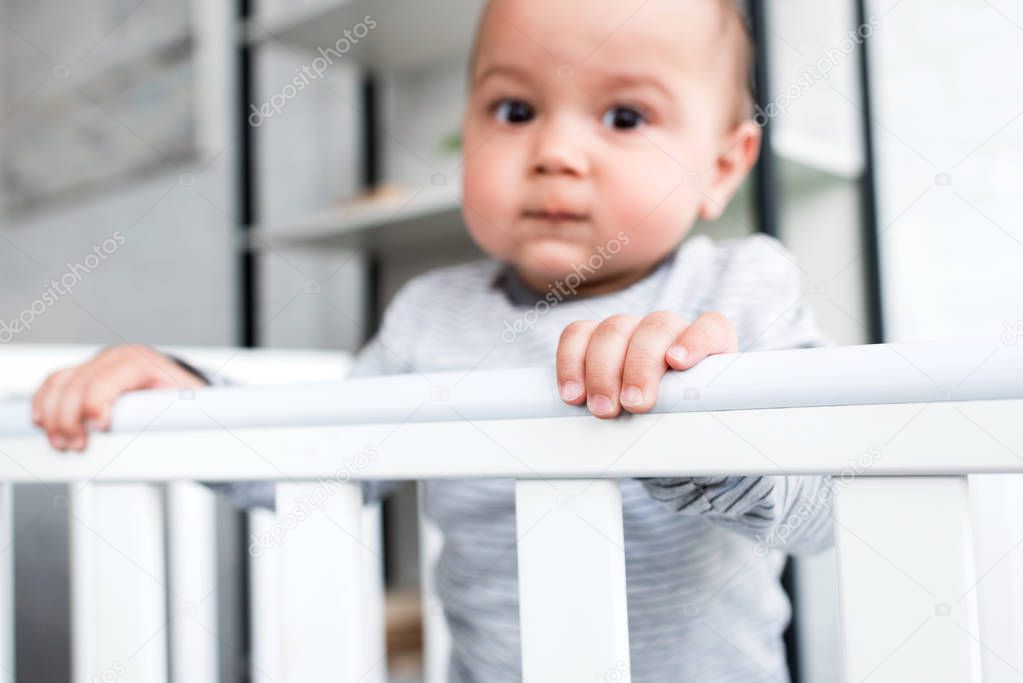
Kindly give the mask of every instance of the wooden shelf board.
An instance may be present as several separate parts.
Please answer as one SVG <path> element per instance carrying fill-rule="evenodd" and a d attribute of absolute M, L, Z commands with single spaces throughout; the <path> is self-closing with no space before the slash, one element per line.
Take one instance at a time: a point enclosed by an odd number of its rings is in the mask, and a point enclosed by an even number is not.
<path fill-rule="evenodd" d="M 261 246 L 324 247 L 386 251 L 424 248 L 440 241 L 453 240 L 468 241 L 461 215 L 461 206 L 458 196 L 448 186 L 432 187 L 410 190 L 390 196 L 356 202 L 331 209 L 315 216 L 286 225 L 257 227 L 253 232 L 253 245 L 258 250 Z"/>
<path fill-rule="evenodd" d="M 246 39 L 253 44 L 279 43 L 308 52 L 311 60 L 336 47 L 338 41 L 342 40 L 341 48 L 346 49 L 346 31 L 354 38 L 347 43 L 351 46 L 341 57 L 384 72 L 430 65 L 468 57 L 477 17 L 485 0 L 325 0 L 289 12 L 286 16 L 256 17 L 249 20 L 246 29 Z M 376 23 L 361 40 L 354 32 L 358 24 L 368 25 Z"/>
<path fill-rule="evenodd" d="M 864 163 L 862 157 L 846 147 L 815 139 L 807 135 L 777 134 L 773 139 L 773 151 L 784 162 L 803 167 L 813 173 L 826 175 L 839 180 L 857 180 L 863 175 Z"/>

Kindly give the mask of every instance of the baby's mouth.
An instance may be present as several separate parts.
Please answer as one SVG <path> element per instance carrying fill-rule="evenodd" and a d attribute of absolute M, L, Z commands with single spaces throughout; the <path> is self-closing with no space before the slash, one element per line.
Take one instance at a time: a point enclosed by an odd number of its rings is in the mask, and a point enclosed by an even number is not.
<path fill-rule="evenodd" d="M 576 222 L 585 221 L 589 218 L 586 214 L 561 211 L 527 211 L 523 213 L 525 218 L 550 222 Z"/>

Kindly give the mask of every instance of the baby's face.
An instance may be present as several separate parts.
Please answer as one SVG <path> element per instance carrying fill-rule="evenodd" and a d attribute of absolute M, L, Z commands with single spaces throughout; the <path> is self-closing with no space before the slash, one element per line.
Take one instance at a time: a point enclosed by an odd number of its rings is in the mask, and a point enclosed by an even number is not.
<path fill-rule="evenodd" d="M 541 291 L 585 263 L 600 263 L 597 273 L 586 270 L 586 287 L 593 292 L 615 288 L 640 277 L 678 244 L 699 217 L 716 218 L 756 158 L 760 133 L 752 122 L 736 123 L 738 89 L 736 42 L 717 0 L 493 0 L 481 27 L 463 123 L 463 215 L 473 239 L 492 257 L 514 264 L 525 281 Z"/>

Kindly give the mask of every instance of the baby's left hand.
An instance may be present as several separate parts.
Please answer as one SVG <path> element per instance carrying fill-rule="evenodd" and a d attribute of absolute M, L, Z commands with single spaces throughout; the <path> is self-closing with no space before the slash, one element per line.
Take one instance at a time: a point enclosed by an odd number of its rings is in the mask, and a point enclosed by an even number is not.
<path fill-rule="evenodd" d="M 623 407 L 631 413 L 647 412 L 655 404 L 661 379 L 668 369 L 683 370 L 693 367 L 709 355 L 738 351 L 737 336 L 731 323 L 720 313 L 706 312 L 692 322 L 664 310 L 644 316 L 617 315 L 600 322 L 586 320 L 573 322 L 562 332 L 557 351 L 557 377 L 559 392 L 563 400 L 572 405 L 586 404 L 591 413 L 601 418 L 610 418 L 618 415 Z"/>

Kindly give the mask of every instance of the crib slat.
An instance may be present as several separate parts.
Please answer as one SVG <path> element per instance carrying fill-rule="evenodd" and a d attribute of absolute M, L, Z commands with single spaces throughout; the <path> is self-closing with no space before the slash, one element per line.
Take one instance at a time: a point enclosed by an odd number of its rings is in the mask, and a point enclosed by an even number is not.
<path fill-rule="evenodd" d="M 532 683 L 609 680 L 625 683 L 631 681 L 621 492 L 619 482 L 612 480 L 521 480 L 516 483 L 516 509 L 523 680 Z"/>
<path fill-rule="evenodd" d="M 280 588 L 283 584 L 282 567 L 282 553 L 275 551 L 271 537 L 277 521 L 274 512 L 259 508 L 248 512 L 250 536 L 247 547 L 250 558 L 250 570 L 248 591 L 250 604 L 250 630 L 252 646 L 252 683 L 283 683 L 284 675 L 281 636 L 283 629 L 283 602 Z"/>
<path fill-rule="evenodd" d="M 386 660 L 377 656 L 371 640 L 377 636 L 368 632 L 372 625 L 364 610 L 373 608 L 364 594 L 366 588 L 380 585 L 366 578 L 367 555 L 373 549 L 364 542 L 361 487 L 357 483 L 307 482 L 277 484 L 277 517 L 271 536 L 280 540 L 274 551 L 281 553 L 283 631 L 282 648 L 284 671 L 283 683 L 335 683 L 339 681 L 358 681 L 368 683 L 385 680 Z"/>
<path fill-rule="evenodd" d="M 275 535 L 284 528 L 278 525 L 274 513 L 261 509 L 249 511 L 249 525 L 251 532 L 248 547 L 250 558 L 250 581 L 249 590 L 252 649 L 252 676 L 254 683 L 277 683 L 284 680 L 284 671 L 281 638 L 284 620 L 282 595 L 280 590 L 283 580 L 282 571 L 283 551 L 276 550 L 284 544 L 284 536 Z M 367 650 L 369 661 L 382 663 L 372 673 L 380 672 L 381 677 L 365 676 L 364 681 L 383 680 L 383 661 L 385 656 L 383 594 L 382 539 L 382 515 L 379 503 L 363 507 L 363 522 L 364 542 L 368 549 L 363 555 L 367 584 L 364 591 Z"/>
<path fill-rule="evenodd" d="M 99 609 L 97 596 L 92 590 L 96 573 L 95 557 L 97 542 L 84 527 L 95 525 L 95 483 L 71 482 L 69 486 L 69 517 L 76 521 L 70 522 L 69 531 L 70 608 L 71 632 L 71 683 L 88 683 L 93 671 L 99 669 L 98 662 L 99 635 L 96 630 Z"/>
<path fill-rule="evenodd" d="M 13 577 L 15 552 L 13 526 L 13 485 L 8 483 L 0 483 L 0 680 L 4 683 L 15 683 L 14 634 L 15 627 L 14 616 L 14 588 Z"/>
<path fill-rule="evenodd" d="M 863 477 L 848 482 L 836 481 L 835 521 L 845 680 L 878 683 L 923 680 L 935 683 L 981 683 L 981 668 L 973 556 L 967 482 L 965 477 Z"/>
<path fill-rule="evenodd" d="M 366 674 L 359 683 L 383 683 L 387 682 L 385 595 L 383 556 L 383 523 L 382 506 L 379 502 L 363 505 L 362 516 L 362 535 L 364 547 L 361 554 L 363 562 L 363 587 L 362 596 L 365 652 L 365 656 L 370 665 Z"/>
<path fill-rule="evenodd" d="M 166 583 L 162 491 L 156 485 L 72 483 L 70 501 L 72 648 L 72 683 L 86 683 L 114 678 L 122 683 L 166 683 L 168 677 Z"/>
<path fill-rule="evenodd" d="M 448 679 L 448 667 L 451 645 L 451 634 L 448 628 L 442 604 L 436 591 L 436 564 L 443 546 L 443 536 L 436 524 L 426 515 L 425 506 L 426 482 L 418 482 L 418 493 L 419 566 L 420 570 L 423 640 L 423 675 L 425 683 L 446 683 Z"/>
<path fill-rule="evenodd" d="M 218 667 L 217 560 L 216 505 L 214 495 L 209 489 L 193 482 L 178 481 L 167 484 L 167 545 L 171 610 L 170 631 L 170 670 L 172 683 L 217 683 L 219 674 Z"/>
<path fill-rule="evenodd" d="M 1023 537 L 1023 475 L 979 475 L 969 477 L 970 499 L 973 521 L 977 573 L 984 578 L 975 587 L 980 625 L 980 638 L 984 645 L 981 654 L 985 683 L 1018 683 L 1023 666 L 1023 652 L 1019 646 L 1023 639 L 1023 559 L 1018 547 Z"/>

